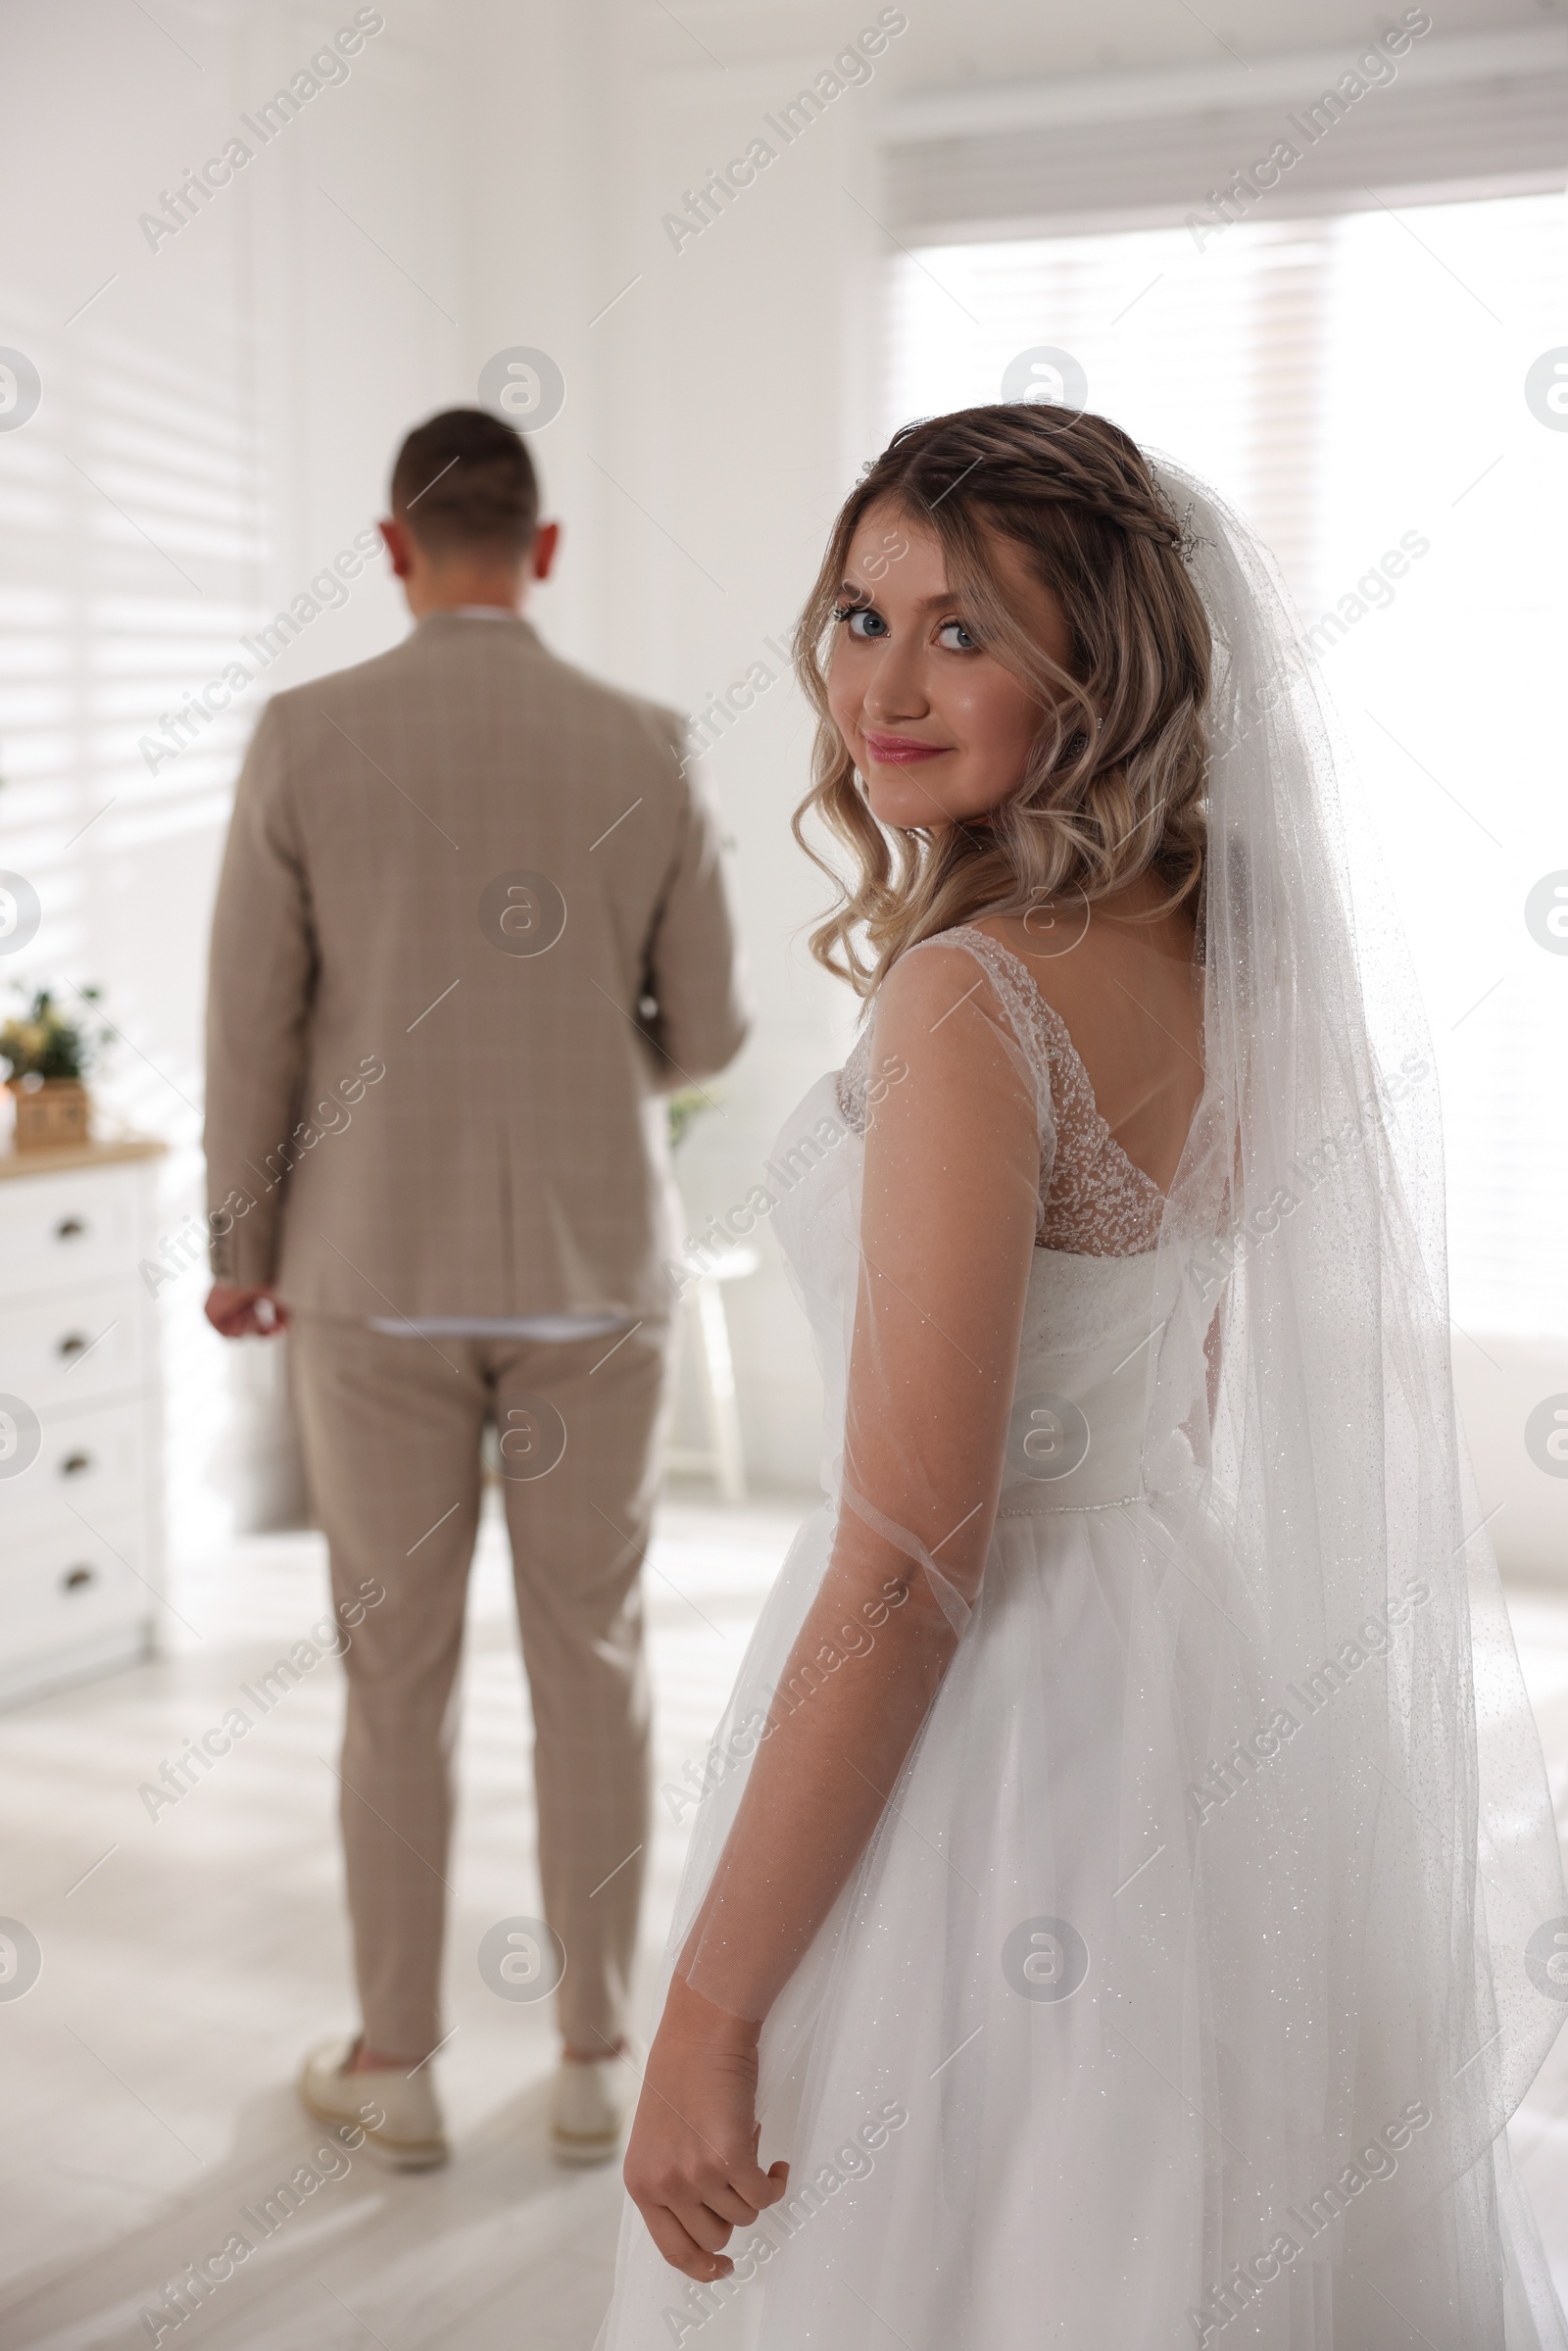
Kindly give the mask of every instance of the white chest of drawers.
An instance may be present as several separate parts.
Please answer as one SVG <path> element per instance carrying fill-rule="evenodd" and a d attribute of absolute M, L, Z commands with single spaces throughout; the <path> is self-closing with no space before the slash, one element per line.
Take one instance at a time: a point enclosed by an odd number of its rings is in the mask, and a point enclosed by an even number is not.
<path fill-rule="evenodd" d="M 0 1156 L 0 1707 L 131 1662 L 150 1650 L 163 1565 L 162 1443 L 157 1313 L 137 1264 L 155 1253 L 154 1165 L 162 1145 L 130 1142 Z"/>

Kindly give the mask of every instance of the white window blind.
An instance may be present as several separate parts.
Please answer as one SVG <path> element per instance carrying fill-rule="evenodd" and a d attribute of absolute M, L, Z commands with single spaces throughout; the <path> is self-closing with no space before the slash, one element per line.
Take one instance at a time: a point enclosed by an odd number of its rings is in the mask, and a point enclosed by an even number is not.
<path fill-rule="evenodd" d="M 1237 224 L 1200 252 L 1185 227 L 916 247 L 889 263 L 882 425 L 1000 396 L 1009 363 L 1039 348 L 1067 352 L 1087 377 L 1087 404 L 1211 480 L 1273 545 L 1349 733 L 1417 961 L 1445 1092 L 1455 1318 L 1474 1333 L 1568 1335 L 1568 957 L 1541 947 L 1525 923 L 1525 897 L 1544 874 L 1568 868 L 1568 803 L 1559 718 L 1568 438 L 1526 401 L 1525 376 L 1545 352 L 1568 345 L 1568 200 L 1557 193 Z"/>
<path fill-rule="evenodd" d="M 1371 37 L 1310 52 L 1135 74 L 1070 76 L 1054 83 L 944 92 L 901 99 L 884 119 L 883 215 L 906 244 L 972 239 L 992 231 L 1174 224 L 1205 212 L 1210 193 L 1232 184 L 1247 212 L 1254 201 L 1235 177 L 1270 156 L 1289 154 L 1257 196 L 1257 210 L 1271 218 L 1363 209 L 1371 186 L 1387 202 L 1414 202 L 1470 192 L 1561 187 L 1568 154 L 1568 29 L 1552 25 L 1451 38 L 1426 9 L 1410 9 L 1384 25 L 1394 53 Z"/>

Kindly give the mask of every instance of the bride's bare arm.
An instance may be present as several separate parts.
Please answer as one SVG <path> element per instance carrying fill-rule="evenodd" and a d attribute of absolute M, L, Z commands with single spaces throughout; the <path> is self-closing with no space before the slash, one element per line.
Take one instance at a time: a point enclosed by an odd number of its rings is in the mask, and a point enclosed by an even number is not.
<path fill-rule="evenodd" d="M 960 949 L 934 944 L 905 958 L 886 981 L 873 1017 L 872 1063 L 899 1074 L 873 1111 L 865 1142 L 858 1284 L 845 1429 L 844 1493 L 830 1562 L 782 1674 L 729 1837 L 680 1957 L 627 2159 L 626 2180 L 665 2256 L 698 2278 L 720 2275 L 729 2228 L 783 2192 L 782 2176 L 758 2170 L 749 2076 L 735 2067 L 862 1855 L 938 1690 L 978 1592 L 996 1511 L 1039 1201 L 1042 1140 L 1036 1085 L 977 963 Z"/>

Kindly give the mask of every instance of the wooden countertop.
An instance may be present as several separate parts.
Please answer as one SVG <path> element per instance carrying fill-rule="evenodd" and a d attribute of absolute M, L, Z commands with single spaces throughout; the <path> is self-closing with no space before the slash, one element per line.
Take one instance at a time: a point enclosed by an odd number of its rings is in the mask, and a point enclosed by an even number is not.
<path fill-rule="evenodd" d="M 0 1180 L 65 1172 L 151 1158 L 166 1153 L 168 1145 L 149 1138 L 129 1138 L 20 1151 L 12 1150 L 0 1151 Z"/>

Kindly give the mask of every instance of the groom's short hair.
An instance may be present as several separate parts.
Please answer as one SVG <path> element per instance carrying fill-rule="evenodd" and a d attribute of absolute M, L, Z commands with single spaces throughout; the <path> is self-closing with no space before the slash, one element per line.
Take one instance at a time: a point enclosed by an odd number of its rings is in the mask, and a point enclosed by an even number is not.
<path fill-rule="evenodd" d="M 407 435 L 394 465 L 391 486 L 392 513 L 428 554 L 467 548 L 519 557 L 531 546 L 537 530 L 539 503 L 537 476 L 523 437 L 490 411 L 457 408 L 435 416 Z"/>

